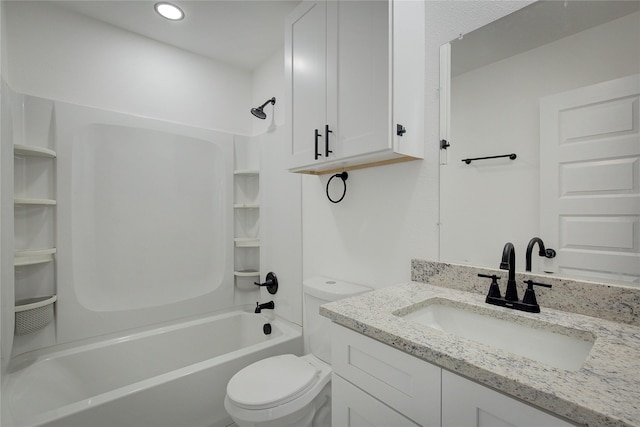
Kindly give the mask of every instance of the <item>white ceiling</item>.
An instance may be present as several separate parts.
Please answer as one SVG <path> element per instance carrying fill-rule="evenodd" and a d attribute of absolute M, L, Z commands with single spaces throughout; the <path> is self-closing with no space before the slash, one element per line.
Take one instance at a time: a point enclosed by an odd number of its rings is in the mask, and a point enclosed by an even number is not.
<path fill-rule="evenodd" d="M 160 17 L 154 10 L 155 0 L 140 0 L 136 1 L 122 0 L 78 0 L 74 1 L 52 1 L 62 7 L 121 28 L 237 67 L 253 70 L 284 44 L 284 21 L 286 16 L 299 4 L 301 0 L 221 0 L 169 1 L 183 9 L 186 17 L 180 21 L 173 22 Z"/>
<path fill-rule="evenodd" d="M 451 41 L 452 51 L 452 75 L 455 76 L 463 73 L 546 44 L 635 12 L 640 11 L 640 1 L 636 0 L 566 1 L 538 1 L 472 32 L 459 39 Z"/>

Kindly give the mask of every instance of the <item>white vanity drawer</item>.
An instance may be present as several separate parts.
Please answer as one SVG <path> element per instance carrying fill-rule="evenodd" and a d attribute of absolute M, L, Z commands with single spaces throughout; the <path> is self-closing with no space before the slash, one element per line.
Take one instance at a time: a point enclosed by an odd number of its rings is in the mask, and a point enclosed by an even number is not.
<path fill-rule="evenodd" d="M 410 418 L 423 427 L 440 426 L 441 388 L 441 369 L 415 357 L 358 333 L 336 324 L 332 324 L 332 367 L 334 372 L 396 410 Z"/>
<path fill-rule="evenodd" d="M 332 376 L 332 396 L 334 397 L 331 410 L 333 427 L 420 427 L 419 425 L 389 407 L 350 383 L 334 373 Z"/>

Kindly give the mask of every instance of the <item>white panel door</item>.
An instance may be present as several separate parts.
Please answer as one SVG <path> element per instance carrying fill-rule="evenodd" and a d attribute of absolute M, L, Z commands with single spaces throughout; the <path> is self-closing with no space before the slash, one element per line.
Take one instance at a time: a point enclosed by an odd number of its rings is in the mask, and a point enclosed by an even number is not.
<path fill-rule="evenodd" d="M 546 260 L 544 269 L 565 275 L 578 276 L 593 280 L 602 280 L 640 284 L 640 112 L 639 108 L 640 90 L 640 75 L 634 75 L 546 97 L 541 99 L 540 171 L 540 203 L 541 235 L 549 247 L 557 248 L 558 254 L 554 260 Z"/>

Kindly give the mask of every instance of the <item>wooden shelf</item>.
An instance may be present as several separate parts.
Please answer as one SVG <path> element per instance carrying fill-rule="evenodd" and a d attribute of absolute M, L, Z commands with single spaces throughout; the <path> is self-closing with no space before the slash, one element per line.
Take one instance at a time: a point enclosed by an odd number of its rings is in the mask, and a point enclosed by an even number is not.
<path fill-rule="evenodd" d="M 20 144 L 14 144 L 14 155 L 28 156 L 35 157 L 52 158 L 56 158 L 57 156 L 56 152 L 53 150 L 41 147 L 24 145 Z"/>
<path fill-rule="evenodd" d="M 57 201 L 53 199 L 33 198 L 14 198 L 14 205 L 35 205 L 52 206 L 57 204 Z"/>
<path fill-rule="evenodd" d="M 45 263 L 52 262 L 54 259 L 54 255 L 57 251 L 56 248 L 47 248 L 45 249 L 21 250 L 16 250 L 14 254 L 14 266 L 16 267 L 40 264 Z"/>

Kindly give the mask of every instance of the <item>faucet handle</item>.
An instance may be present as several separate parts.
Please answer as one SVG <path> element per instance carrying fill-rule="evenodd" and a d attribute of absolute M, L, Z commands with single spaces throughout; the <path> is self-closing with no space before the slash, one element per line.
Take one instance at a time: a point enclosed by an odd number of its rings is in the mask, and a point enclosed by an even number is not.
<path fill-rule="evenodd" d="M 271 294 L 276 294 L 278 289 L 278 280 L 274 272 L 269 272 L 268 274 L 267 272 L 265 283 L 254 282 L 254 285 L 261 287 L 266 287 L 268 292 Z"/>
<path fill-rule="evenodd" d="M 531 280 L 525 280 L 524 283 L 526 283 L 528 285 L 528 289 L 533 289 L 532 285 L 533 286 L 539 286 L 543 287 L 552 288 L 552 285 L 548 284 L 535 282 Z"/>
<path fill-rule="evenodd" d="M 494 274 L 495 275 L 492 275 L 478 274 L 478 277 L 488 278 L 492 279 L 492 280 L 489 291 L 487 295 L 487 298 L 502 298 L 498 283 L 497 282 L 500 278 L 501 277 Z"/>
<path fill-rule="evenodd" d="M 523 282 L 528 285 L 523 298 L 523 303 L 537 306 L 538 305 L 533 286 L 540 286 L 550 288 L 553 286 L 549 284 L 535 282 L 531 280 L 526 280 Z"/>

